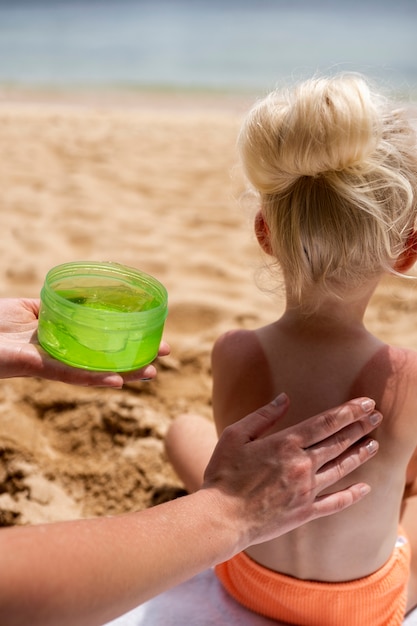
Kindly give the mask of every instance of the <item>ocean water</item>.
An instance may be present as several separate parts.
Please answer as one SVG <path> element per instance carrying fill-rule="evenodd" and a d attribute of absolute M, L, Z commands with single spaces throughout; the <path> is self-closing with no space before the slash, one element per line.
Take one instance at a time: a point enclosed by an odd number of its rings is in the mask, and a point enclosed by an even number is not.
<path fill-rule="evenodd" d="M 316 72 L 360 71 L 401 92 L 417 91 L 417 0 L 350 0 L 346 2 L 324 0 L 81 0 L 0 0 L 0 84 L 55 87 L 70 86 L 109 86 L 145 88 L 243 91 L 266 90 L 285 80 L 304 77 Z"/>

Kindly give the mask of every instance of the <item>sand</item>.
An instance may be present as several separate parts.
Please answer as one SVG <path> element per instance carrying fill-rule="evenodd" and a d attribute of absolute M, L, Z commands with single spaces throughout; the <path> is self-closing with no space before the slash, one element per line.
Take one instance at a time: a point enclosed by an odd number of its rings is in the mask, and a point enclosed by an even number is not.
<path fill-rule="evenodd" d="M 252 328 L 274 319 L 283 310 L 282 296 L 259 289 L 258 271 L 263 262 L 250 226 L 254 208 L 240 201 L 244 186 L 236 161 L 235 143 L 240 121 L 254 96 L 144 93 L 45 93 L 4 89 L 0 93 L 0 183 L 1 255 L 0 296 L 38 297 L 47 269 L 62 262 L 78 260 L 112 260 L 148 271 L 166 285 L 169 293 L 169 313 L 164 336 L 171 346 L 171 355 L 159 361 L 156 381 L 129 384 L 121 391 L 77 387 L 35 379 L 0 380 L 0 525 L 26 524 L 139 510 L 182 493 L 182 485 L 164 457 L 163 438 L 171 419 L 183 411 L 199 412 L 211 420 L 210 349 L 217 335 L 233 327 Z M 389 279 L 378 288 L 367 315 L 369 327 L 383 339 L 417 349 L 417 330 L 413 323 L 417 304 L 416 281 Z"/>

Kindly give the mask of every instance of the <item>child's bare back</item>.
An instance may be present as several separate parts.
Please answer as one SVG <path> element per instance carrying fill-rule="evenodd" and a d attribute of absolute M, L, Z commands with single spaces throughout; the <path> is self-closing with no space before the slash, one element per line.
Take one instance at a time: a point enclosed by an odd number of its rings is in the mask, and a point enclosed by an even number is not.
<path fill-rule="evenodd" d="M 307 323 L 291 321 L 287 318 L 255 331 L 236 331 L 223 336 L 217 343 L 213 352 L 214 416 L 219 431 L 260 404 L 264 404 L 284 389 L 291 399 L 290 410 L 280 426 L 284 428 L 352 397 L 368 395 L 376 400 L 377 407 L 384 415 L 383 424 L 375 434 L 380 443 L 380 453 L 372 462 L 360 468 L 354 478 L 368 482 L 373 487 L 370 496 L 357 506 L 338 515 L 313 522 L 271 542 L 250 548 L 246 553 L 266 567 L 301 579 L 332 582 L 352 580 L 366 576 L 380 568 L 389 558 L 398 533 L 400 510 L 407 465 L 417 444 L 417 353 L 387 346 L 361 328 L 344 329 L 344 334 L 329 324 L 316 328 L 312 319 Z M 240 363 L 238 376 L 229 376 L 235 363 Z"/>

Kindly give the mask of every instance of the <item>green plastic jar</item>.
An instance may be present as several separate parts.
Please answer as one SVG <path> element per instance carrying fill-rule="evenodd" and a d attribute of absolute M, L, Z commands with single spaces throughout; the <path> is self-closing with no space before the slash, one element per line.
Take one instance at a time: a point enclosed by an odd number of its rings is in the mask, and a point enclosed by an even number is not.
<path fill-rule="evenodd" d="M 41 301 L 38 330 L 38 338 L 41 346 L 52 356 L 69 365 L 91 370 L 121 372 L 134 370 L 149 364 L 157 355 L 168 310 L 166 289 L 158 280 L 143 272 L 117 263 L 105 262 L 73 262 L 54 267 L 47 274 L 40 295 Z"/>

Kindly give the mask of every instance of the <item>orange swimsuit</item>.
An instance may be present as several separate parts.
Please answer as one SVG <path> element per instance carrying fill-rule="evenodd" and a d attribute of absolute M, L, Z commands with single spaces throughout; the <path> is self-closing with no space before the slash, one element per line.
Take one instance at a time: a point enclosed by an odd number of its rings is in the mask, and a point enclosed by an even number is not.
<path fill-rule="evenodd" d="M 229 594 L 245 607 L 264 616 L 298 626 L 400 626 L 403 622 L 406 604 L 407 585 L 409 576 L 410 550 L 409 542 L 401 531 L 391 557 L 385 565 L 373 574 L 357 580 L 339 583 L 331 583 L 300 580 L 268 569 L 260 565 L 243 553 L 216 567 L 216 574 Z"/>

